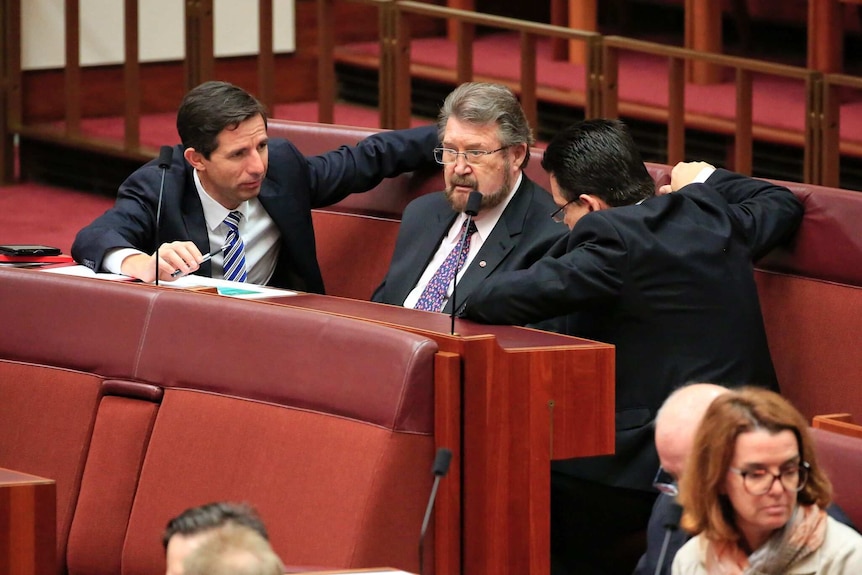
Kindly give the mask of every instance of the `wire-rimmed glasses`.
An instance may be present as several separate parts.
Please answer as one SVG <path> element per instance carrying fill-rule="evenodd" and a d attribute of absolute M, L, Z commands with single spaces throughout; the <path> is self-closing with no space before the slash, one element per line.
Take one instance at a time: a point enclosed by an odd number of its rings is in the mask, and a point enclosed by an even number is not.
<path fill-rule="evenodd" d="M 461 152 L 450 148 L 440 147 L 434 149 L 434 156 L 436 161 L 441 164 L 446 165 L 457 163 L 459 156 L 463 156 L 467 165 L 474 166 L 482 164 L 488 156 L 506 149 L 511 146 L 503 146 L 492 151 L 480 150 L 468 150 Z"/>

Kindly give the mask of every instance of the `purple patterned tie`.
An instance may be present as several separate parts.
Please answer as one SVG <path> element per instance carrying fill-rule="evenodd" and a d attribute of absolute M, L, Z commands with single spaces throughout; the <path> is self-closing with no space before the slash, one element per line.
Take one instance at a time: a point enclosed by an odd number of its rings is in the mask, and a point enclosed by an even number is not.
<path fill-rule="evenodd" d="M 224 279 L 232 281 L 243 282 L 247 281 L 247 273 L 243 241 L 238 232 L 238 225 L 242 214 L 238 211 L 233 211 L 228 214 L 224 221 L 225 225 L 229 228 L 225 243 L 223 271 L 224 269 Z"/>
<path fill-rule="evenodd" d="M 443 309 L 449 286 L 462 267 L 468 254 L 472 235 L 477 231 L 475 224 L 471 219 L 469 229 L 462 249 L 458 242 L 434 274 L 421 295 L 414 309 L 438 312 Z M 467 223 L 466 219 L 461 229 L 462 235 Z"/>

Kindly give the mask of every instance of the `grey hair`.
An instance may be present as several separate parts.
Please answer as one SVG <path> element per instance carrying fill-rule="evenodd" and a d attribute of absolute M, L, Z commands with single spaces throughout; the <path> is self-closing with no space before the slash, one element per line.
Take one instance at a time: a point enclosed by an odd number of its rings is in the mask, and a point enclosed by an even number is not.
<path fill-rule="evenodd" d="M 509 146 L 527 143 L 527 150 L 522 169 L 527 165 L 530 155 L 530 147 L 534 142 L 534 136 L 521 106 L 514 94 L 509 88 L 500 84 L 473 82 L 469 82 L 460 85 L 447 96 L 440 111 L 438 119 L 438 131 L 441 142 L 444 136 L 446 125 L 451 117 L 466 123 L 482 126 L 496 123 L 499 138 L 502 146 Z"/>

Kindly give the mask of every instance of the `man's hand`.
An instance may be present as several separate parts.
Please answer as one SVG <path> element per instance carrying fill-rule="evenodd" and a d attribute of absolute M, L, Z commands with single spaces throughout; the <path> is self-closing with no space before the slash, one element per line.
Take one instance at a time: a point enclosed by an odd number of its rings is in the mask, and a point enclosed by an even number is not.
<path fill-rule="evenodd" d="M 671 175 L 671 183 L 661 186 L 656 195 L 664 195 L 678 190 L 693 182 L 703 169 L 716 169 L 712 165 L 706 162 L 680 162 L 673 167 Z"/>
<path fill-rule="evenodd" d="M 199 267 L 199 263 L 203 257 L 201 253 L 193 242 L 185 241 L 177 241 L 161 245 L 158 251 L 159 261 L 159 281 L 172 281 L 177 279 L 171 275 L 177 270 L 181 270 L 183 276 L 196 271 Z M 156 255 L 136 254 L 124 259 L 121 266 L 122 274 L 139 279 L 145 282 L 155 282 L 155 259 Z"/>

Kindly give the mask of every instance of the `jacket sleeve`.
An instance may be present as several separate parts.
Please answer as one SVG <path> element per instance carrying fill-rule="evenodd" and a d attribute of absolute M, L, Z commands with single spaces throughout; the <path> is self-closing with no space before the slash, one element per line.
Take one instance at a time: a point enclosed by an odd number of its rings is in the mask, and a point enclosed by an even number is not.
<path fill-rule="evenodd" d="M 108 250 L 116 248 L 133 248 L 148 253 L 154 250 L 154 234 L 160 170 L 155 162 L 151 162 L 132 173 L 120 187 L 115 205 L 78 232 L 72 246 L 72 256 L 78 262 L 96 271 L 101 271 L 103 257 Z"/>
<path fill-rule="evenodd" d="M 460 316 L 484 323 L 522 325 L 569 314 L 592 304 L 609 300 L 618 296 L 623 285 L 628 256 L 627 249 L 620 235 L 599 211 L 583 217 L 569 237 L 567 253 L 543 257 L 527 269 L 496 274 L 487 278 L 467 300 Z"/>
<path fill-rule="evenodd" d="M 775 247 L 791 237 L 801 222 L 803 214 L 803 205 L 789 189 L 767 181 L 748 177 L 718 168 L 703 185 L 710 186 L 725 198 L 730 206 L 730 211 L 734 224 L 745 235 L 755 261 Z"/>
<path fill-rule="evenodd" d="M 421 169 L 439 169 L 439 165 L 434 161 L 433 150 L 438 144 L 437 128 L 433 124 L 425 127 L 391 131 L 383 131 L 366 138 L 354 147 L 344 146 L 321 155 L 306 157 L 309 169 L 312 207 L 324 207 L 338 202 L 349 194 L 368 191 L 386 178 Z"/>

